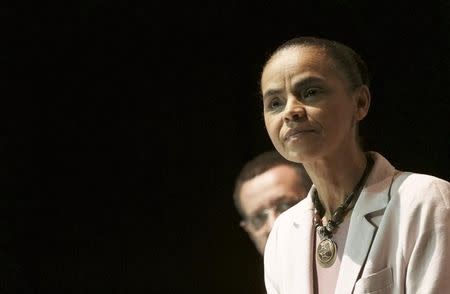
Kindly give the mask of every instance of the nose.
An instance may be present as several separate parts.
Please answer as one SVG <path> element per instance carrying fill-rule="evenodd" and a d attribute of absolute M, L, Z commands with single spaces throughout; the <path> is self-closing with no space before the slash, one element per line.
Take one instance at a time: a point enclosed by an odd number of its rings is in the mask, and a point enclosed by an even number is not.
<path fill-rule="evenodd" d="M 297 122 L 302 118 L 305 116 L 305 110 L 304 106 L 296 97 L 292 96 L 288 98 L 288 99 L 284 112 L 283 120 L 287 123 Z"/>

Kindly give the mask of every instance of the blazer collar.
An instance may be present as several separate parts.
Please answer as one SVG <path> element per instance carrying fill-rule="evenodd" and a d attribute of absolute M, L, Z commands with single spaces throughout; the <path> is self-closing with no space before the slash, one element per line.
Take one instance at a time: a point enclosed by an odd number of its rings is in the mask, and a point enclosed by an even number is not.
<path fill-rule="evenodd" d="M 309 223 L 313 220 L 310 219 L 310 212 L 314 213 L 315 208 L 312 200 L 312 196 L 314 193 L 315 189 L 314 184 L 309 191 L 308 194 L 303 201 L 299 202 L 294 209 L 296 210 L 294 213 L 293 222 L 295 226 L 297 226 L 305 223 Z"/>
<path fill-rule="evenodd" d="M 390 199 L 390 188 L 396 172 L 395 168 L 383 157 L 379 154 L 374 152 L 369 152 L 369 154 L 374 160 L 374 166 L 358 199 L 353 210 L 351 218 L 344 252 L 340 267 L 341 268 L 336 287 L 335 293 L 351 293 L 364 265 L 379 224 L 379 220 L 373 223 L 372 218 L 383 214 L 386 207 Z"/>
<path fill-rule="evenodd" d="M 294 290 L 293 292 L 300 293 L 314 293 L 313 274 L 313 263 L 315 259 L 313 244 L 315 231 L 313 226 L 314 206 L 312 200 L 312 196 L 315 189 L 311 188 L 306 198 L 292 208 L 293 217 L 292 221 L 293 231 L 291 244 L 296 246 L 290 249 L 299 253 L 292 256 L 291 263 L 293 267 L 286 275 L 293 275 L 286 279 L 291 283 L 288 288 Z"/>

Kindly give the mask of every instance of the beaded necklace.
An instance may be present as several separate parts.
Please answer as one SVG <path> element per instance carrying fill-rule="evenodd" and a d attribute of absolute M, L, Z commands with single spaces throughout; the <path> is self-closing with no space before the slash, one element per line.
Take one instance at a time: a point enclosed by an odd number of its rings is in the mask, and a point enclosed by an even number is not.
<path fill-rule="evenodd" d="M 325 210 L 319 199 L 317 190 L 314 191 L 313 198 L 315 209 L 314 224 L 315 228 L 321 239 L 316 250 L 316 255 L 318 263 L 323 267 L 329 267 L 333 265 L 337 255 L 337 244 L 332 240 L 333 234 L 341 223 L 342 223 L 347 213 L 352 209 L 356 202 L 369 173 L 373 165 L 373 160 L 370 156 L 366 156 L 367 160 L 366 166 L 362 176 L 352 192 L 348 195 L 340 206 L 336 208 L 326 226 L 323 225 L 322 220 L 325 213 Z"/>

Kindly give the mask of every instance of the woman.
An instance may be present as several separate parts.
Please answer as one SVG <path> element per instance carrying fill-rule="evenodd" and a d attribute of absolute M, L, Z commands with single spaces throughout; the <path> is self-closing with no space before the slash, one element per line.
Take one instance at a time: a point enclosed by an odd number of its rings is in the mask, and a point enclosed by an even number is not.
<path fill-rule="evenodd" d="M 364 152 L 358 142 L 358 123 L 367 115 L 370 104 L 370 96 L 368 76 L 365 64 L 353 50 L 337 42 L 316 38 L 296 38 L 280 46 L 265 64 L 261 79 L 265 125 L 272 142 L 280 154 L 291 161 L 303 163 L 313 183 L 307 198 L 281 215 L 277 220 L 271 233 L 265 251 L 265 280 L 268 293 L 450 293 L 450 183 L 431 176 L 397 171 L 383 156 L 375 152 Z"/>

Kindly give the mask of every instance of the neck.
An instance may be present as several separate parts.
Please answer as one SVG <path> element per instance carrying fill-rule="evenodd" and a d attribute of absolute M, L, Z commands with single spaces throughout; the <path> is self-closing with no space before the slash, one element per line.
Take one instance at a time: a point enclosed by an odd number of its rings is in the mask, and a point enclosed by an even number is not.
<path fill-rule="evenodd" d="M 329 219 L 336 208 L 343 203 L 345 199 L 354 189 L 363 174 L 366 164 L 366 157 L 360 148 L 353 149 L 344 153 L 341 152 L 335 156 L 331 156 L 326 158 L 322 158 L 316 161 L 305 163 L 305 168 L 310 176 L 317 190 L 319 198 L 325 210 L 325 216 Z"/>

